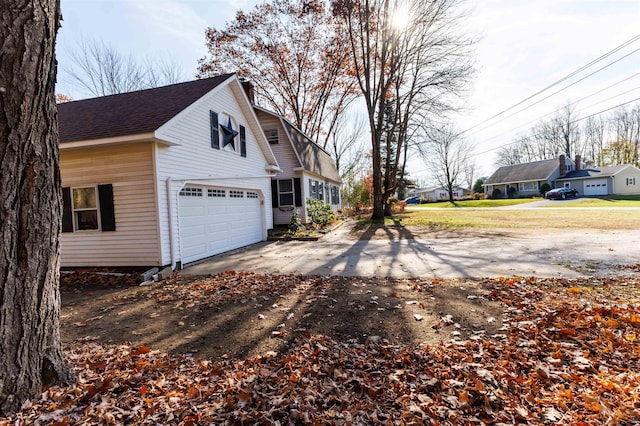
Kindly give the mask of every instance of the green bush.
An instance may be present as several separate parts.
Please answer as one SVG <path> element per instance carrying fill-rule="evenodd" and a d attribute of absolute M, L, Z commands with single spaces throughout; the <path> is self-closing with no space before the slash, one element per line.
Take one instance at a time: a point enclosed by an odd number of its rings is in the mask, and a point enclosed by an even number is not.
<path fill-rule="evenodd" d="M 511 186 L 507 189 L 508 198 L 515 198 L 517 191 L 515 187 Z"/>
<path fill-rule="evenodd" d="M 336 213 L 332 210 L 330 205 L 326 204 L 321 201 L 316 199 L 309 198 L 306 200 L 307 208 L 307 213 L 309 221 L 314 225 L 318 227 L 324 227 L 329 223 L 336 220 Z"/>
<path fill-rule="evenodd" d="M 547 183 L 545 183 L 540 186 L 540 194 L 544 196 L 546 193 L 552 189 L 550 185 Z"/>
<path fill-rule="evenodd" d="M 292 212 L 291 218 L 288 227 L 289 233 L 294 234 L 304 229 L 304 225 L 302 223 L 300 218 L 298 209 L 294 209 Z"/>
<path fill-rule="evenodd" d="M 498 188 L 494 188 L 493 192 L 492 190 L 491 198 L 500 198 L 502 197 L 502 193 L 500 189 Z"/>

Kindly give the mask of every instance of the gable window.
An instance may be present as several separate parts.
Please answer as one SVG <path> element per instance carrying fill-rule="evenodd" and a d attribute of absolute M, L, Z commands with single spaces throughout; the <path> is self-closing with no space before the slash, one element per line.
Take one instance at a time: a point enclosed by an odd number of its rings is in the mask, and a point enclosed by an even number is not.
<path fill-rule="evenodd" d="M 75 230 L 99 230 L 99 225 L 98 204 L 97 200 L 96 187 L 84 187 L 80 188 L 73 188 L 72 191 L 73 204 L 72 202 L 74 227 Z"/>
<path fill-rule="evenodd" d="M 211 147 L 214 149 L 220 149 L 219 132 L 219 122 L 218 113 L 210 110 L 210 118 L 211 140 Z"/>
<path fill-rule="evenodd" d="M 279 144 L 278 128 L 274 129 L 268 129 L 264 130 L 265 135 L 268 142 L 268 143 L 272 145 Z"/>
<path fill-rule="evenodd" d="M 626 178 L 626 185 L 628 186 L 632 186 L 636 185 L 636 178 L 634 177 L 630 178 Z"/>

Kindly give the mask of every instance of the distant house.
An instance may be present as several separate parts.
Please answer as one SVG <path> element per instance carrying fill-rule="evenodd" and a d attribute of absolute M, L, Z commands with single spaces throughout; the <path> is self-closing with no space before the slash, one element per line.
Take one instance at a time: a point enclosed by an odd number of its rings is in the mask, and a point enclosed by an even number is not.
<path fill-rule="evenodd" d="M 509 193 L 509 188 L 515 188 L 515 197 L 527 197 L 540 194 L 540 187 L 547 182 L 551 188 L 566 187 L 575 188 L 580 195 L 589 196 L 620 194 L 640 194 L 640 169 L 631 165 L 606 166 L 581 169 L 581 155 L 576 155 L 575 160 L 566 159 L 562 154 L 558 159 L 547 160 L 501 167 L 485 181 L 483 186 L 486 194 L 492 195 L 494 190 L 498 189 L 502 197 L 507 197 Z"/>
<path fill-rule="evenodd" d="M 272 178 L 281 169 L 241 83 L 234 73 L 146 90 L 58 104 L 60 161 L 64 208 L 61 241 L 61 261 L 63 266 L 177 266 L 267 239 L 267 230 L 273 227 L 273 212 L 270 207 Z"/>
<path fill-rule="evenodd" d="M 272 203 L 271 202 L 274 224 L 289 224 L 293 209 L 298 209 L 302 223 L 306 223 L 308 217 L 306 200 L 310 198 L 319 200 L 330 205 L 335 211 L 341 207 L 341 179 L 334 162 L 330 155 L 284 117 L 278 114 L 254 105 L 254 109 L 269 144 L 283 172 L 272 179 L 271 184 Z"/>
<path fill-rule="evenodd" d="M 424 200 L 430 201 L 447 200 L 449 199 L 449 191 L 442 186 L 434 186 L 434 187 L 414 189 L 409 190 L 406 194 L 410 197 L 418 197 Z M 453 198 L 456 199 L 461 198 L 469 194 L 469 190 L 466 190 L 458 187 L 454 187 L 453 194 Z"/>
<path fill-rule="evenodd" d="M 627 165 L 606 166 L 597 168 L 581 169 L 575 170 L 568 173 L 564 176 L 557 179 L 555 184 L 559 187 L 568 187 L 575 188 L 579 194 L 587 196 L 609 195 L 614 194 L 620 195 L 625 194 L 640 194 L 640 169 L 632 165 L 626 164 Z"/>
<path fill-rule="evenodd" d="M 557 179 L 566 175 L 567 173 L 580 168 L 580 155 L 576 156 L 575 162 L 562 155 L 557 159 L 552 159 L 500 167 L 483 184 L 485 194 L 491 195 L 498 189 L 500 196 L 505 198 L 509 196 L 509 192 L 513 193 L 515 197 L 529 197 L 540 194 L 540 187 L 545 183 L 549 184 L 551 188 L 555 188 Z"/>

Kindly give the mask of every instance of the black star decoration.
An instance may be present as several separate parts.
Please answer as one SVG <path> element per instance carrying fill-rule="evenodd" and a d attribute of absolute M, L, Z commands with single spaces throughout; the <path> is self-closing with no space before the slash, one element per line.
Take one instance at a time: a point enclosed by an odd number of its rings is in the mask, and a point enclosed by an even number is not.
<path fill-rule="evenodd" d="M 220 125 L 220 126 L 223 132 L 223 148 L 230 144 L 235 150 L 235 146 L 234 139 L 238 134 L 238 132 L 233 129 L 231 121 L 229 117 L 228 124 L 225 126 L 221 124 Z"/>

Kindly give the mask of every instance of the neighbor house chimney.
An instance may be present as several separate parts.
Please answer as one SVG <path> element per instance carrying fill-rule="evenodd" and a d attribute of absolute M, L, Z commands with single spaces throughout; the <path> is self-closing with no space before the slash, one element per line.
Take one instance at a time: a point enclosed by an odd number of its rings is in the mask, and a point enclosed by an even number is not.
<path fill-rule="evenodd" d="M 245 78 L 241 78 L 240 80 L 243 88 L 249 100 L 252 105 L 256 102 L 255 101 L 254 87 L 250 80 Z"/>
<path fill-rule="evenodd" d="M 559 175 L 560 177 L 564 177 L 566 173 L 565 155 L 560 155 L 559 160 Z"/>
<path fill-rule="evenodd" d="M 581 155 L 577 154 L 576 156 L 575 154 L 575 170 L 580 170 L 581 166 Z"/>

